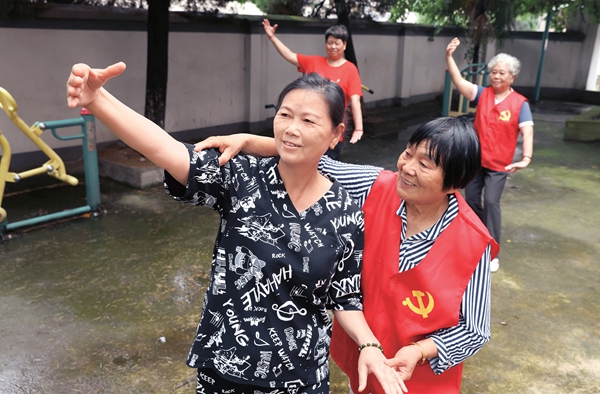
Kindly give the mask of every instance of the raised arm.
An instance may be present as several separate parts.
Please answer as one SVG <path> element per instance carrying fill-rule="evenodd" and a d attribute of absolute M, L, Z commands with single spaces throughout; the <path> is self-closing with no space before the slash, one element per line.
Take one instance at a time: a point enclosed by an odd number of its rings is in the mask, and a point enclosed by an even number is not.
<path fill-rule="evenodd" d="M 299 66 L 297 54 L 293 52 L 286 46 L 275 36 L 275 32 L 278 25 L 276 24 L 271 27 L 269 19 L 264 19 L 262 23 L 266 34 L 273 44 L 281 56 L 286 60 L 298 68 Z"/>
<path fill-rule="evenodd" d="M 453 83 L 457 88 L 461 95 L 469 99 L 471 98 L 473 91 L 473 84 L 463 78 L 457 65 L 452 56 L 457 47 L 461 44 L 458 38 L 454 38 L 448 45 L 446 51 L 446 60 L 448 69 L 451 79 Z"/>
<path fill-rule="evenodd" d="M 179 182 L 184 185 L 187 183 L 189 168 L 189 155 L 184 145 L 172 137 L 165 131 L 153 122 L 129 108 L 109 93 L 103 86 L 108 80 L 119 75 L 124 72 L 126 67 L 124 63 L 120 62 L 103 69 L 93 69 L 85 64 L 77 64 L 73 66 L 67 84 L 67 102 L 70 109 L 78 106 L 85 107 L 112 131 L 119 138 L 129 146 L 142 154 L 159 167 L 164 168 Z"/>
<path fill-rule="evenodd" d="M 221 166 L 228 162 L 231 158 L 240 152 L 258 157 L 270 157 L 278 155 L 273 138 L 241 133 L 224 136 L 218 136 L 210 137 L 202 141 L 195 144 L 194 150 L 198 152 L 205 149 L 212 148 L 220 149 L 221 154 L 219 161 L 219 165 Z"/>

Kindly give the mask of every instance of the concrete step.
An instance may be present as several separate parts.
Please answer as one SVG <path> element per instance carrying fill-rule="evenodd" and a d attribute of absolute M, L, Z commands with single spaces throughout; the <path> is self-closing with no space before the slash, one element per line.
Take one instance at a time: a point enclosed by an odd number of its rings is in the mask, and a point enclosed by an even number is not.
<path fill-rule="evenodd" d="M 140 154 L 127 146 L 122 142 L 116 142 L 108 147 L 98 151 L 98 169 L 100 177 L 105 177 L 130 186 L 134 188 L 144 190 L 162 184 L 164 171 L 155 165 Z"/>
<path fill-rule="evenodd" d="M 366 136 L 372 138 L 379 138 L 388 139 L 396 137 L 400 133 L 413 126 L 421 124 L 430 119 L 441 116 L 441 101 L 424 102 L 407 106 L 396 106 L 370 109 L 366 111 L 366 116 L 363 121 Z"/>
<path fill-rule="evenodd" d="M 565 124 L 564 140 L 569 141 L 593 141 L 600 140 L 600 107 L 596 107 L 573 117 L 567 120 Z"/>
<path fill-rule="evenodd" d="M 393 134 L 397 134 L 399 130 L 399 120 L 394 118 L 385 117 L 379 116 L 368 116 L 363 119 L 363 123 L 364 131 L 365 136 L 372 138 L 378 138 L 389 135 Z"/>

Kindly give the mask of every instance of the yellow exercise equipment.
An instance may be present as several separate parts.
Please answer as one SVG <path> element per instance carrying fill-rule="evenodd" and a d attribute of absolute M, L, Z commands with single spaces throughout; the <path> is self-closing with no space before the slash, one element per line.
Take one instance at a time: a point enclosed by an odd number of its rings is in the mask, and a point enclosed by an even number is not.
<path fill-rule="evenodd" d="M 42 122 L 37 122 L 29 127 L 17 114 L 18 106 L 11 94 L 0 86 L 0 109 L 4 110 L 15 125 L 48 156 L 49 160 L 40 166 L 35 168 L 18 173 L 10 172 L 9 168 L 11 157 L 11 148 L 7 139 L 0 129 L 0 146 L 2 154 L 0 162 L 0 238 L 4 231 L 15 229 L 23 226 L 35 224 L 64 217 L 97 210 L 100 202 L 94 118 L 87 110 L 82 109 L 79 118 Z M 79 182 L 77 178 L 66 173 L 65 164 L 60 157 L 40 136 L 46 129 L 50 129 L 55 137 L 61 140 L 82 139 L 83 143 L 83 155 L 85 169 L 86 189 L 88 205 L 54 214 L 10 224 L 6 220 L 7 215 L 6 210 L 1 207 L 6 182 L 16 183 L 22 179 L 45 173 L 72 186 L 76 186 Z M 81 135 L 73 135 L 64 137 L 57 134 L 55 129 L 74 126 L 79 126 L 83 129 Z"/>

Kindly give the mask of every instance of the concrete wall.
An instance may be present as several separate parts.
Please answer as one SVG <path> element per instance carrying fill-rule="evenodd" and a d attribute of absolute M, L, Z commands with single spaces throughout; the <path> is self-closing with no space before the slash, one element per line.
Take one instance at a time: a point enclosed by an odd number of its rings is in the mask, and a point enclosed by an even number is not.
<path fill-rule="evenodd" d="M 213 134 L 249 131 L 258 132 L 269 126 L 274 110 L 264 108 L 265 104 L 275 103 L 280 90 L 298 76 L 297 70 L 278 54 L 264 33 L 258 17 L 221 18 L 172 13 L 169 40 L 169 74 L 165 129 L 180 139 L 198 139 Z M 27 123 L 76 117 L 79 111 L 66 108 L 65 83 L 72 65 L 80 61 L 99 68 L 121 60 L 128 64 L 126 73 L 107 84 L 107 88 L 117 97 L 138 112 L 143 112 L 146 68 L 146 27 L 144 11 L 129 11 L 77 6 L 51 6 L 32 19 L 20 21 L 0 21 L 0 85 L 12 93 L 19 106 L 19 114 Z M 444 54 L 447 43 L 462 32 L 452 28 L 444 29 L 434 37 L 432 28 L 424 26 L 352 21 L 352 33 L 363 83 L 375 91 L 373 95 L 365 93 L 366 108 L 394 104 L 406 105 L 432 99 L 442 94 L 445 66 Z M 584 89 L 595 38 L 589 44 L 584 33 L 553 34 L 546 57 L 542 85 L 555 90 Z M 325 55 L 323 31 L 336 22 L 295 18 L 276 18 L 271 21 L 279 24 L 278 36 L 293 52 Z M 523 70 L 514 85 L 524 87 L 525 95 L 534 88 L 542 33 L 518 33 L 500 49 L 516 56 L 523 62 Z M 8 137 L 13 153 L 12 170 L 39 154 L 37 149 L 0 111 L 0 130 Z M 54 148 L 69 156 L 81 154 L 78 149 L 66 149 L 81 143 L 58 141 L 48 133 L 43 138 Z M 101 147 L 117 139 L 104 125 L 97 123 L 97 139 Z M 465 66 L 464 55 L 465 47 L 460 47 L 455 56 L 460 68 Z M 496 50 L 490 44 L 486 58 L 493 56 Z"/>
<path fill-rule="evenodd" d="M 545 88 L 577 89 L 584 90 L 591 60 L 591 52 L 584 50 L 585 40 L 584 34 L 574 33 L 550 33 L 544 63 L 541 81 L 541 86 Z M 515 86 L 535 86 L 539 63 L 539 56 L 542 44 L 539 34 L 522 33 L 519 39 L 506 40 L 502 48 L 495 49 L 499 52 L 506 52 L 518 58 L 522 64 L 522 70 L 515 82 Z"/>
<path fill-rule="evenodd" d="M 248 120 L 245 95 L 247 74 L 244 63 L 246 36 L 241 34 L 227 33 L 201 33 L 172 32 L 169 39 L 169 78 L 167 94 L 167 112 L 165 128 L 170 131 L 174 131 L 201 128 L 222 124 L 244 122 Z M 145 76 L 145 69 L 141 69 L 141 74 Z"/>
<path fill-rule="evenodd" d="M 107 88 L 124 102 L 135 110 L 143 113 L 144 108 L 146 53 L 144 42 L 146 34 L 141 31 L 110 31 L 38 29 L 0 28 L 0 51 L 2 58 L 0 65 L 0 85 L 12 95 L 18 106 L 18 114 L 29 126 L 38 121 L 44 121 L 79 117 L 79 110 L 69 109 L 66 104 L 66 92 L 65 85 L 72 65 L 81 61 L 100 68 L 121 60 L 126 62 L 128 67 L 126 75 L 107 84 Z M 18 153 L 39 150 L 10 120 L 4 111 L 0 111 L 0 129 L 9 141 L 13 155 L 13 160 L 19 160 Z M 42 136 L 43 140 L 53 148 L 73 146 L 81 146 L 81 140 L 67 142 L 56 140 L 48 130 Z M 97 123 L 97 142 L 113 141 L 116 137 L 105 127 Z M 62 129 L 60 135 L 78 134 L 80 130 Z"/>

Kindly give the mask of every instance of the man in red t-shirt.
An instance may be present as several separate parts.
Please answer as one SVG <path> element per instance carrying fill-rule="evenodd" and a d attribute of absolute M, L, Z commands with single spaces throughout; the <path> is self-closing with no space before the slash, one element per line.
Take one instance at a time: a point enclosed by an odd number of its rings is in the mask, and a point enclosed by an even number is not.
<path fill-rule="evenodd" d="M 267 35 L 281 56 L 286 60 L 298 68 L 299 72 L 306 73 L 315 72 L 339 84 L 343 91 L 345 96 L 346 105 L 350 104 L 354 125 L 350 143 L 355 143 L 360 140 L 364 132 L 360 99 L 362 95 L 362 86 L 357 67 L 343 57 L 348 38 L 348 30 L 342 25 L 331 26 L 325 33 L 327 57 L 319 56 L 312 56 L 294 53 L 275 36 L 275 31 L 278 25 L 271 26 L 268 19 L 263 19 L 263 26 Z M 339 161 L 340 144 L 337 144 L 334 154 L 331 149 L 326 153 L 331 157 Z"/>

